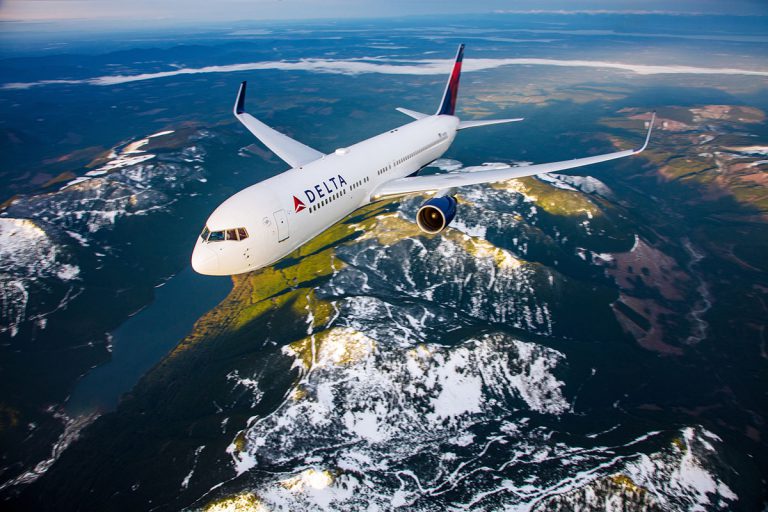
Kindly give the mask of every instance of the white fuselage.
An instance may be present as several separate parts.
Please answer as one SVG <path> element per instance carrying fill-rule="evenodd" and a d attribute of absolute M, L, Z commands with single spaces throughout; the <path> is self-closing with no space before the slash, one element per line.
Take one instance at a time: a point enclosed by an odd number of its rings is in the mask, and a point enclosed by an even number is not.
<path fill-rule="evenodd" d="M 302 167 L 294 168 L 240 191 L 223 202 L 209 217 L 206 226 L 208 232 L 225 234 L 208 237 L 206 242 L 199 236 L 192 257 L 192 265 L 197 272 L 210 275 L 232 275 L 259 269 L 281 259 L 357 209 L 371 202 L 377 188 L 383 183 L 411 175 L 445 153 L 455 137 L 459 121 L 457 117 L 442 115 L 426 117 L 327 155 Z M 227 232 L 239 234 L 228 237 Z"/>

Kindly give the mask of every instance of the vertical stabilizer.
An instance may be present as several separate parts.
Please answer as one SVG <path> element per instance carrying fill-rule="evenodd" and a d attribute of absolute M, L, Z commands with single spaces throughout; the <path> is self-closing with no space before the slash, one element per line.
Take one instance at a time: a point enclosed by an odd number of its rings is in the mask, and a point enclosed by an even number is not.
<path fill-rule="evenodd" d="M 436 115 L 454 115 L 458 90 L 464 50 L 464 44 L 460 44 L 458 50 L 452 71 L 447 84 L 445 90 L 441 103 Z"/>

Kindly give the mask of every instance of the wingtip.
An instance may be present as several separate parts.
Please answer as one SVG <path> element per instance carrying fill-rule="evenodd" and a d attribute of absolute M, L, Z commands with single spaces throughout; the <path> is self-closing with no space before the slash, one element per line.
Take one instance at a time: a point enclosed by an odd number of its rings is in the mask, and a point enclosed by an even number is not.
<path fill-rule="evenodd" d="M 656 111 L 652 111 L 652 115 L 649 122 L 647 134 L 643 145 L 639 149 L 635 150 L 635 153 L 639 153 L 645 150 L 649 143 L 654 124 L 655 123 Z"/>
<path fill-rule="evenodd" d="M 245 96 L 247 85 L 247 81 L 242 81 L 238 90 L 238 92 L 234 110 L 235 115 L 238 115 L 244 113 L 244 106 Z"/>

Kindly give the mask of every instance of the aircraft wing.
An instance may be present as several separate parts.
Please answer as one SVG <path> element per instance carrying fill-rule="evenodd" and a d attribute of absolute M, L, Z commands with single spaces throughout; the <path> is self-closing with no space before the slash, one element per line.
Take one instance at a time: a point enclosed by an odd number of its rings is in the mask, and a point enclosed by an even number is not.
<path fill-rule="evenodd" d="M 239 89 L 234 109 L 234 115 L 245 127 L 276 155 L 294 168 L 303 166 L 308 163 L 322 158 L 324 154 L 289 137 L 273 129 L 244 111 L 244 105 L 246 89 L 246 82 L 242 81 Z"/>
<path fill-rule="evenodd" d="M 377 199 L 387 196 L 400 195 L 486 183 L 504 181 L 510 179 L 564 170 L 604 162 L 638 154 L 647 147 L 655 117 L 655 113 L 650 122 L 648 131 L 643 146 L 637 149 L 616 152 L 594 156 L 557 162 L 518 167 L 497 168 L 472 172 L 455 172 L 432 175 L 401 178 L 383 184 L 373 191 L 372 198 Z"/>

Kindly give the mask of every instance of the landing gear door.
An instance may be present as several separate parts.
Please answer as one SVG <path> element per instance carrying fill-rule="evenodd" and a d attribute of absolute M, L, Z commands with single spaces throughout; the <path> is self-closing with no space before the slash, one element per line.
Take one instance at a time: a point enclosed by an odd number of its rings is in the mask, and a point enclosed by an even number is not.
<path fill-rule="evenodd" d="M 281 242 L 289 238 L 289 229 L 287 216 L 285 210 L 279 210 L 273 213 L 276 222 L 278 234 L 278 242 Z"/>

